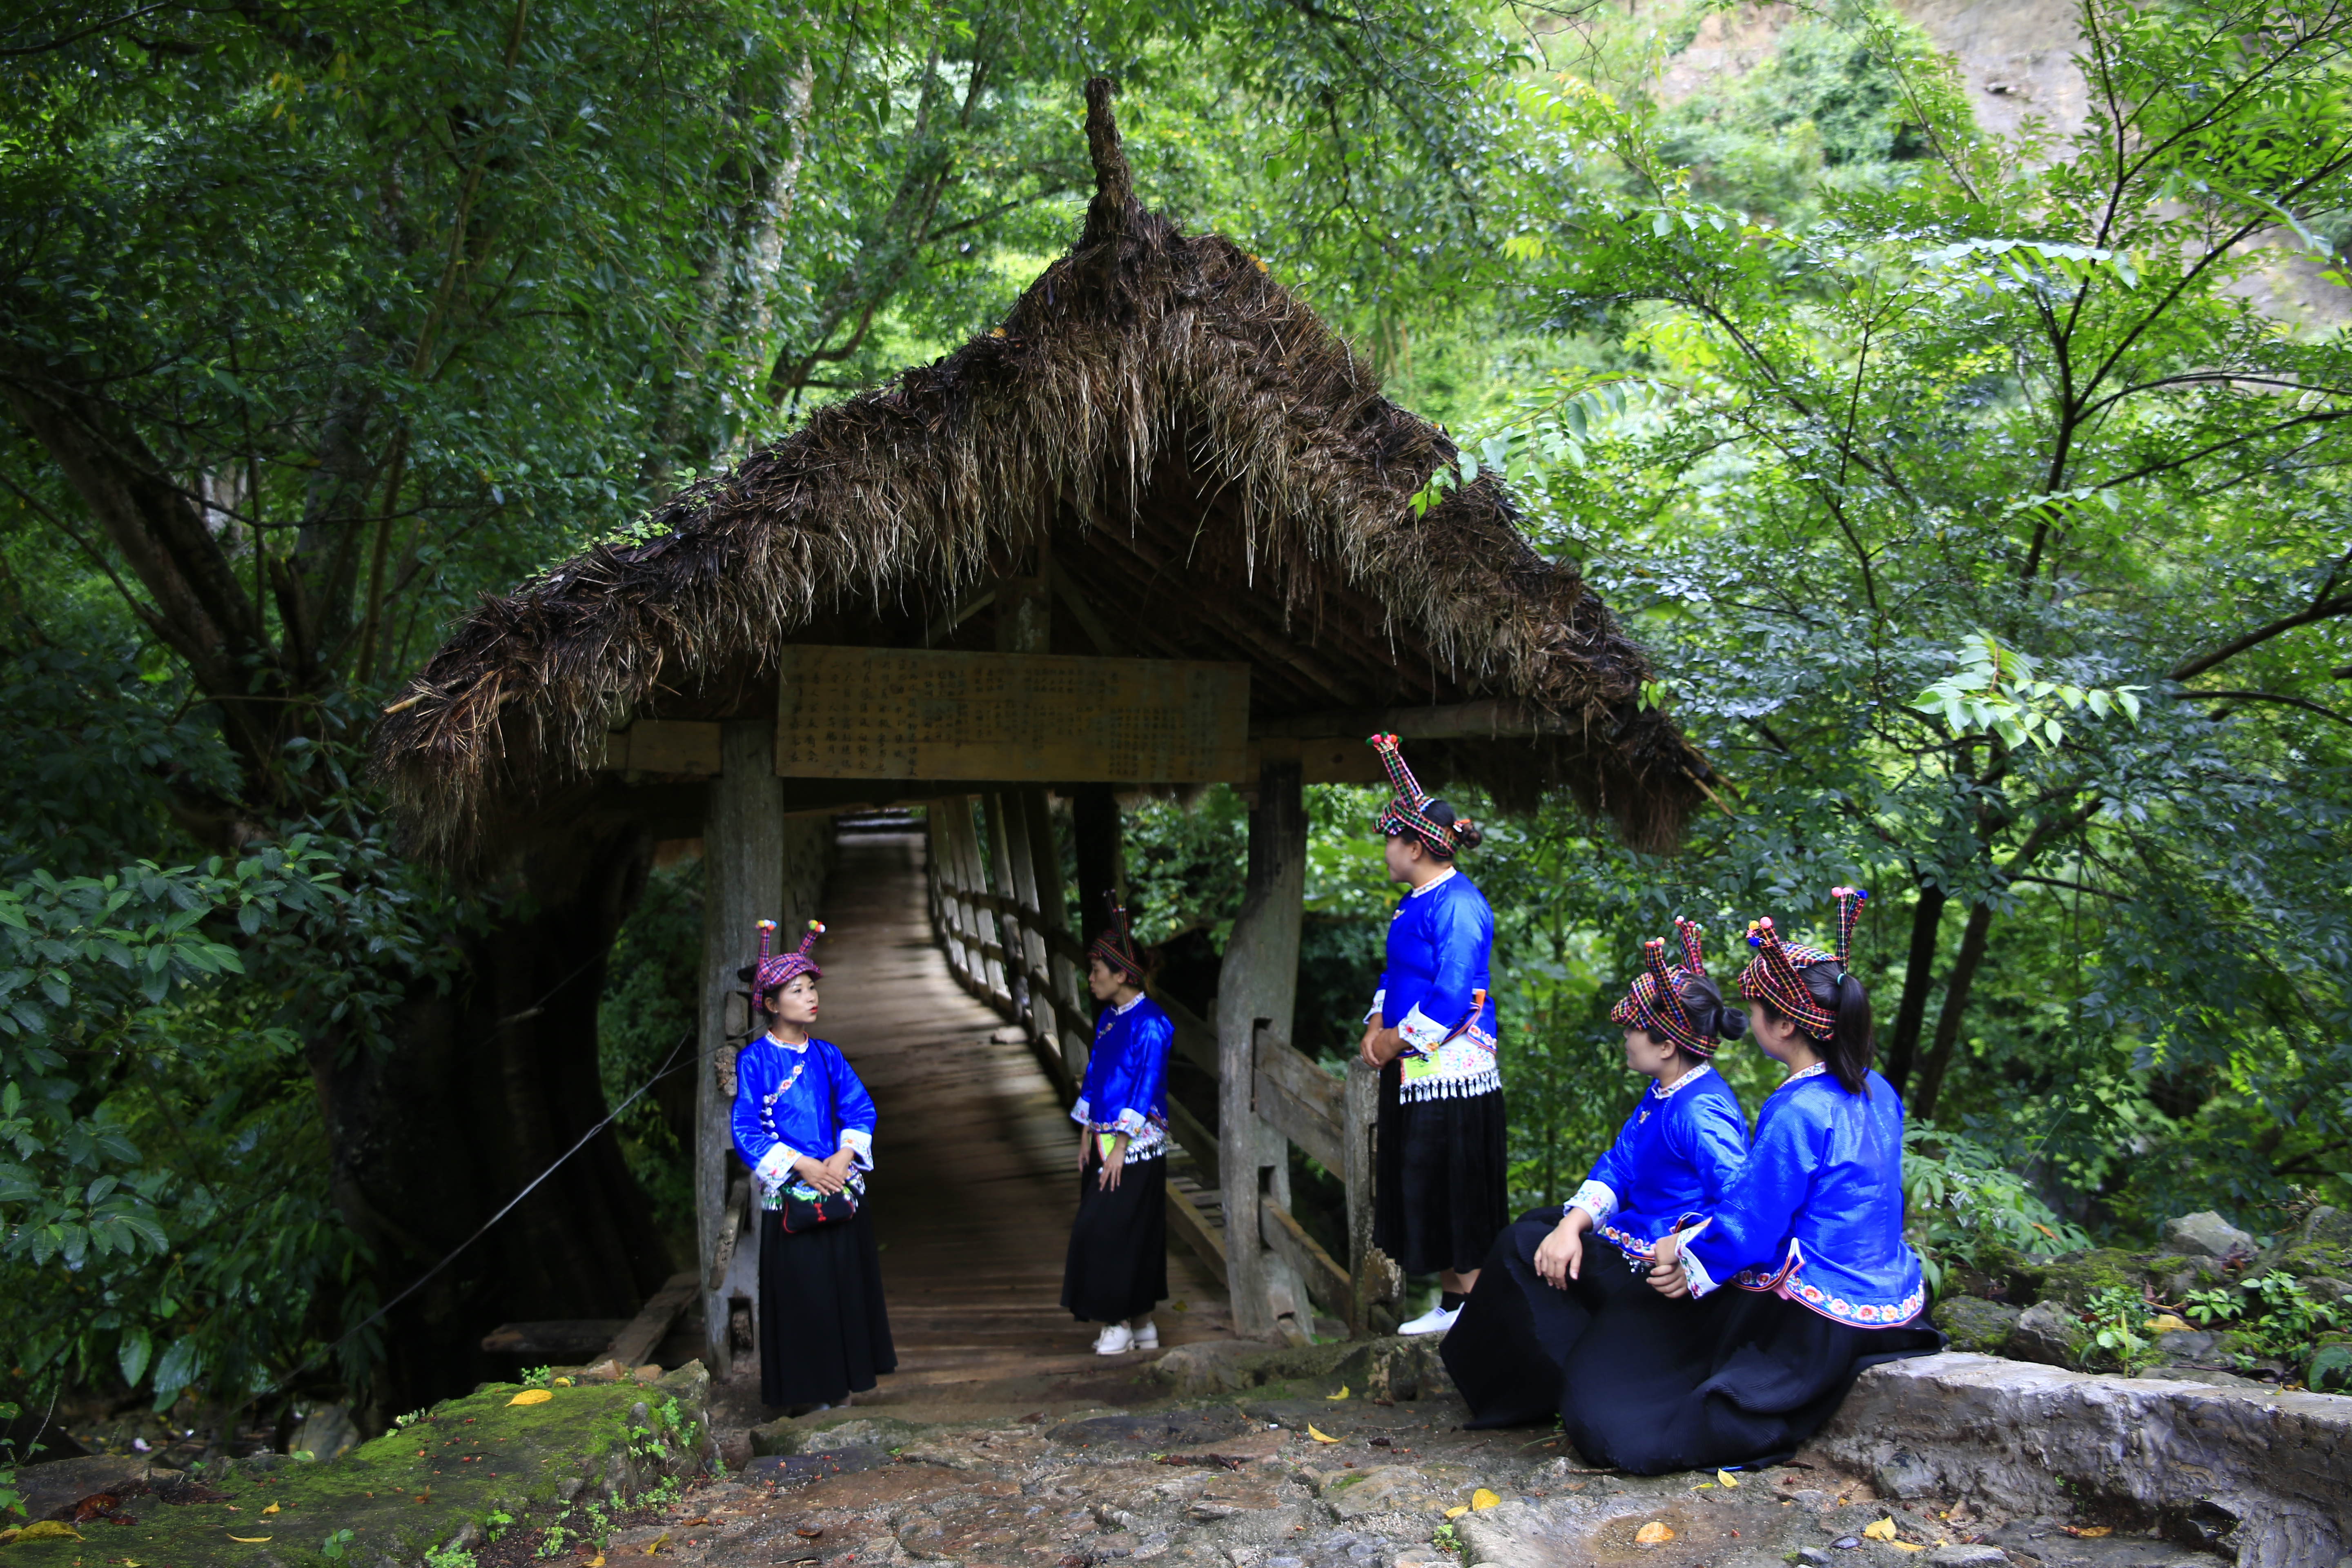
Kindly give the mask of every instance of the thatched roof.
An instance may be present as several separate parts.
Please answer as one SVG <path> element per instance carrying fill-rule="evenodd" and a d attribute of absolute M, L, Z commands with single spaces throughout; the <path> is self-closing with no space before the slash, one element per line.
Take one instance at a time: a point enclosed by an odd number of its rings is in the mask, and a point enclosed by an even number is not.
<path fill-rule="evenodd" d="M 1513 699 L 1548 717 L 1547 735 L 1423 742 L 1407 748 L 1424 778 L 1469 777 L 1513 805 L 1562 785 L 1639 844 L 1670 845 L 1706 770 L 1667 718 L 1636 700 L 1651 666 L 1576 574 L 1528 547 L 1508 495 L 1490 475 L 1417 517 L 1408 500 L 1455 447 L 1441 429 L 1383 398 L 1368 367 L 1258 260 L 1219 236 L 1192 237 L 1133 203 L 1104 83 L 1088 89 L 1098 187 L 1078 243 L 1033 283 L 998 329 L 881 387 L 816 413 L 801 430 L 671 500 L 646 542 L 599 546 L 486 604 L 457 628 L 378 729 L 376 763 L 422 851 L 452 861 L 478 860 L 522 825 L 556 826 L 613 728 L 635 718 L 748 718 L 773 712 L 774 648 L 786 642 L 921 647 L 945 614 L 1050 542 L 1052 556 L 1133 656 L 1249 660 L 1254 725 L 1316 712 Z M 987 617 L 975 615 L 943 646 L 990 647 Z"/>

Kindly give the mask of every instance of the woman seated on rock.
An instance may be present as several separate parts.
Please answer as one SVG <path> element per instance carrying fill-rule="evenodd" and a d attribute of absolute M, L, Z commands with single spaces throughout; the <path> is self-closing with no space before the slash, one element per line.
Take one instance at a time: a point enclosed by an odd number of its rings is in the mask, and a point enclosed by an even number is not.
<path fill-rule="evenodd" d="M 1643 1474 L 1762 1463 L 1785 1458 L 1827 1420 L 1864 1368 L 1942 1349 L 1943 1336 L 1920 1320 L 1927 1298 L 1917 1260 L 1902 1237 L 1901 1105 L 1890 1085 L 1871 1068 L 1874 1051 L 1870 1003 L 1861 981 L 1847 971 L 1851 935 L 1866 894 L 1840 887 L 1835 952 L 1784 944 L 1769 916 L 1749 928 L 1756 956 L 1738 980 L 1759 1047 L 1791 1070 L 1761 1108 L 1752 1151 L 1718 1204 L 1658 1243 L 1648 1278 L 1659 1295 L 1689 1309 L 1688 1315 L 1621 1310 L 1604 1312 L 1568 1355 L 1562 1413 L 1567 1433 L 1589 1461 Z"/>
<path fill-rule="evenodd" d="M 1497 1237 L 1459 1320 L 1443 1343 L 1442 1357 L 1480 1428 L 1551 1420 L 1559 1411 L 1562 1363 L 1592 1319 L 1612 1301 L 1654 1313 L 1689 1313 L 1643 1287 L 1643 1276 L 1657 1243 L 1688 1215 L 1706 1212 L 1717 1202 L 1748 1153 L 1747 1122 L 1736 1096 L 1710 1064 L 1720 1037 L 1738 1037 L 1748 1026 L 1744 1014 L 1727 1008 L 1705 969 L 1698 927 L 1675 920 L 1684 962 L 1668 969 L 1659 938 L 1645 943 L 1645 969 L 1611 1015 L 1622 1027 L 1627 1067 L 1651 1079 L 1612 1144 L 1560 1214 L 1533 1210 Z M 1588 1257 L 1583 1237 L 1591 1232 L 1609 1244 Z"/>

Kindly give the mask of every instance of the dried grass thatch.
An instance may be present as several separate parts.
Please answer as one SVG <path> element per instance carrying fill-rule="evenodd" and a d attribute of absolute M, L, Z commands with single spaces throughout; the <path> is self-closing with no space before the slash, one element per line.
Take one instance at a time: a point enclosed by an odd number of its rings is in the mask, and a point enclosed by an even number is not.
<path fill-rule="evenodd" d="M 802 430 L 668 502 L 650 542 L 598 547 L 478 609 L 446 643 L 379 729 L 377 763 L 423 852 L 454 862 L 477 861 L 526 819 L 549 826 L 602 750 L 604 731 L 634 716 L 752 718 L 771 710 L 774 647 L 786 642 L 924 646 L 927 626 L 1045 545 L 1134 655 L 1250 661 L 1254 722 L 1317 711 L 1518 698 L 1565 724 L 1541 738 L 1458 740 L 1412 748 L 1423 775 L 1469 777 L 1514 805 L 1562 784 L 1642 845 L 1670 845 L 1707 770 L 1667 719 L 1636 701 L 1649 663 L 1574 574 L 1528 547 L 1507 495 L 1489 476 L 1419 518 L 1408 499 L 1455 448 L 1439 428 L 1382 398 L 1366 365 L 1257 260 L 1219 236 L 1192 237 L 1133 203 L 1104 83 L 1088 87 L 1097 188 L 1080 241 L 1028 288 L 1001 328 L 877 389 L 816 414 Z M 961 647 L 989 629 L 975 616 Z"/>

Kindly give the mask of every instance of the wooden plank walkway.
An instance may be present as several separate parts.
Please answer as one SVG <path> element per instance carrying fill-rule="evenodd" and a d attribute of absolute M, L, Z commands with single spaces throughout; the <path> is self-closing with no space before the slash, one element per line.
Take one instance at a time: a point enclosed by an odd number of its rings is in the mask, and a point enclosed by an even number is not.
<path fill-rule="evenodd" d="M 1076 1205 L 1076 1131 L 1027 1045 L 993 1039 L 1004 1020 L 958 985 L 933 940 L 927 912 L 921 835 L 911 833 L 845 833 L 822 914 L 828 924 L 818 1033 L 840 1046 L 877 1101 L 877 1169 L 868 1187 L 900 1369 L 859 1405 L 1083 1394 L 1079 1385 L 1150 1356 L 1109 1360 L 1091 1354 L 1096 1325 L 1076 1323 L 1058 1305 L 1065 1248 Z M 1171 1299 L 1158 1311 L 1162 1348 L 1230 1333 L 1230 1309 L 1223 1289 L 1182 1246 L 1171 1241 Z"/>

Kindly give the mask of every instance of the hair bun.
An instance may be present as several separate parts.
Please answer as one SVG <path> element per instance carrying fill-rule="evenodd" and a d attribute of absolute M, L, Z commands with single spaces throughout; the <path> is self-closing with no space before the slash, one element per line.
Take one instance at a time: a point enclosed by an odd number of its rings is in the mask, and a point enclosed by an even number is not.
<path fill-rule="evenodd" d="M 1458 818 L 1453 826 L 1454 836 L 1458 847 L 1473 849 L 1479 847 L 1483 841 L 1483 831 L 1469 818 Z"/>
<path fill-rule="evenodd" d="M 1715 1033 L 1723 1039 L 1735 1039 L 1744 1037 L 1748 1027 L 1748 1017 L 1744 1011 L 1726 1006 L 1719 1010 L 1717 1016 Z"/>

